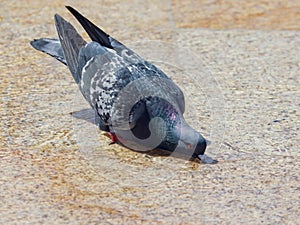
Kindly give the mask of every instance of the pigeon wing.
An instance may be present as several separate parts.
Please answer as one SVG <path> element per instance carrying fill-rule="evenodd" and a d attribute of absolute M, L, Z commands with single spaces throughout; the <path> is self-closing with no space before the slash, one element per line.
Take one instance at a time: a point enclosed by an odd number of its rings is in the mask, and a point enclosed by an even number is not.
<path fill-rule="evenodd" d="M 35 48 L 35 49 L 43 52 L 55 58 L 64 64 L 67 65 L 67 63 L 64 57 L 63 51 L 61 47 L 60 41 L 57 39 L 45 38 L 41 38 L 39 39 L 35 39 L 29 43 Z"/>
<path fill-rule="evenodd" d="M 139 72 L 143 74 L 149 72 L 154 75 L 166 79 L 171 79 L 167 75 L 155 66 L 142 58 L 137 54 L 133 51 L 106 33 L 98 27 L 72 7 L 66 5 L 66 7 L 75 17 L 83 27 L 93 41 L 97 42 L 101 45 L 107 48 L 113 49 L 120 56 L 126 61 L 130 64 L 139 64 L 143 67 L 138 68 Z M 183 113 L 185 109 L 185 105 L 184 96 L 182 92 L 178 86 L 174 82 L 168 89 L 173 96 L 177 99 L 178 105 L 182 113 Z M 163 89 L 167 89 L 159 82 L 155 85 L 159 85 Z M 147 71 L 145 71 L 145 67 Z"/>

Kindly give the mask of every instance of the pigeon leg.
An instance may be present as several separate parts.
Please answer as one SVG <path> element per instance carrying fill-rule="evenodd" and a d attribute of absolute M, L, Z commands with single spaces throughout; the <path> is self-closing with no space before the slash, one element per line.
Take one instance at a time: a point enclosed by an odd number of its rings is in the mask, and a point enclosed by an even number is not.
<path fill-rule="evenodd" d="M 109 137 L 111 138 L 111 142 L 108 144 L 110 145 L 114 144 L 118 142 L 118 139 L 116 135 L 115 134 L 115 133 L 108 132 Z"/>

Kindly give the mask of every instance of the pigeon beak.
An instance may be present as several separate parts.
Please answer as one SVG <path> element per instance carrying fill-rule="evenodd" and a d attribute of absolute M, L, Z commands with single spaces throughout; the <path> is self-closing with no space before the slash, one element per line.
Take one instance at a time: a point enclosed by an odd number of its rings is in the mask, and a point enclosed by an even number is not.
<path fill-rule="evenodd" d="M 207 164 L 215 164 L 219 161 L 213 159 L 205 154 L 197 154 L 194 145 L 189 143 L 185 143 L 184 141 L 180 140 L 178 143 L 177 147 L 175 151 L 182 154 L 186 155 L 191 156 L 194 158 L 198 158 L 202 163 Z"/>
<path fill-rule="evenodd" d="M 209 164 L 215 164 L 219 161 L 213 159 L 210 157 L 204 154 L 202 155 L 198 155 L 197 159 L 198 157 L 200 159 L 202 163 Z"/>

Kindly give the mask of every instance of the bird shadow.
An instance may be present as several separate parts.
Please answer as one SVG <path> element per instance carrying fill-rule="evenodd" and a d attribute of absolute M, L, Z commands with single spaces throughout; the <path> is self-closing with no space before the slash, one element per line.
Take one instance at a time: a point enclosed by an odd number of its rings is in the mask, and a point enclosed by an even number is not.
<path fill-rule="evenodd" d="M 184 154 L 171 152 L 166 150 L 160 149 L 152 149 L 154 150 L 144 151 L 136 151 L 134 152 L 138 152 L 141 154 L 146 154 L 152 157 L 168 157 L 172 156 L 172 157 L 190 161 L 193 162 L 201 162 L 200 160 L 196 158 L 190 157 Z M 77 111 L 69 113 L 76 119 L 81 120 L 82 120 L 92 124 L 98 127 L 99 121 L 100 123 L 100 119 L 99 117 L 93 109 L 84 109 Z M 118 144 L 122 146 L 128 148 L 125 146 L 121 143 L 117 142 L 116 144 Z M 108 137 L 110 137 L 108 133 L 103 134 Z"/>

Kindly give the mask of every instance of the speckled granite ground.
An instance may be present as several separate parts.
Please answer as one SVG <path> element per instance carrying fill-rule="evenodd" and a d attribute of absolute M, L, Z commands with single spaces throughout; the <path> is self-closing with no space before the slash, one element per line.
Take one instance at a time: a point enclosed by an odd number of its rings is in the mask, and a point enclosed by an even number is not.
<path fill-rule="evenodd" d="M 0 6 L 0 43 L 1 131 L 0 154 L 0 224 L 120 224 L 128 223 L 155 224 L 295 224 L 300 220 L 299 152 L 300 140 L 300 71 L 300 6 L 299 1 L 286 1 L 279 4 L 272 1 L 242 1 L 238 4 L 233 1 L 198 1 L 193 3 L 176 1 L 93 1 L 89 3 L 78 1 L 53 1 L 49 4 L 42 1 L 1 1 Z M 109 146 L 109 139 L 101 134 L 93 125 L 81 118 L 89 115 L 88 105 L 82 100 L 68 70 L 53 59 L 32 49 L 28 43 L 35 37 L 56 37 L 53 21 L 53 14 L 58 13 L 78 25 L 63 6 L 69 3 L 118 39 L 131 46 L 169 72 L 184 91 L 188 100 L 187 119 L 213 142 L 207 151 L 221 161 L 216 165 L 211 166 L 186 161 L 181 158 L 139 154 L 115 145 Z M 195 63 L 200 73 L 189 73 L 180 66 L 184 60 Z M 177 51 L 185 54 L 176 56 Z"/>

